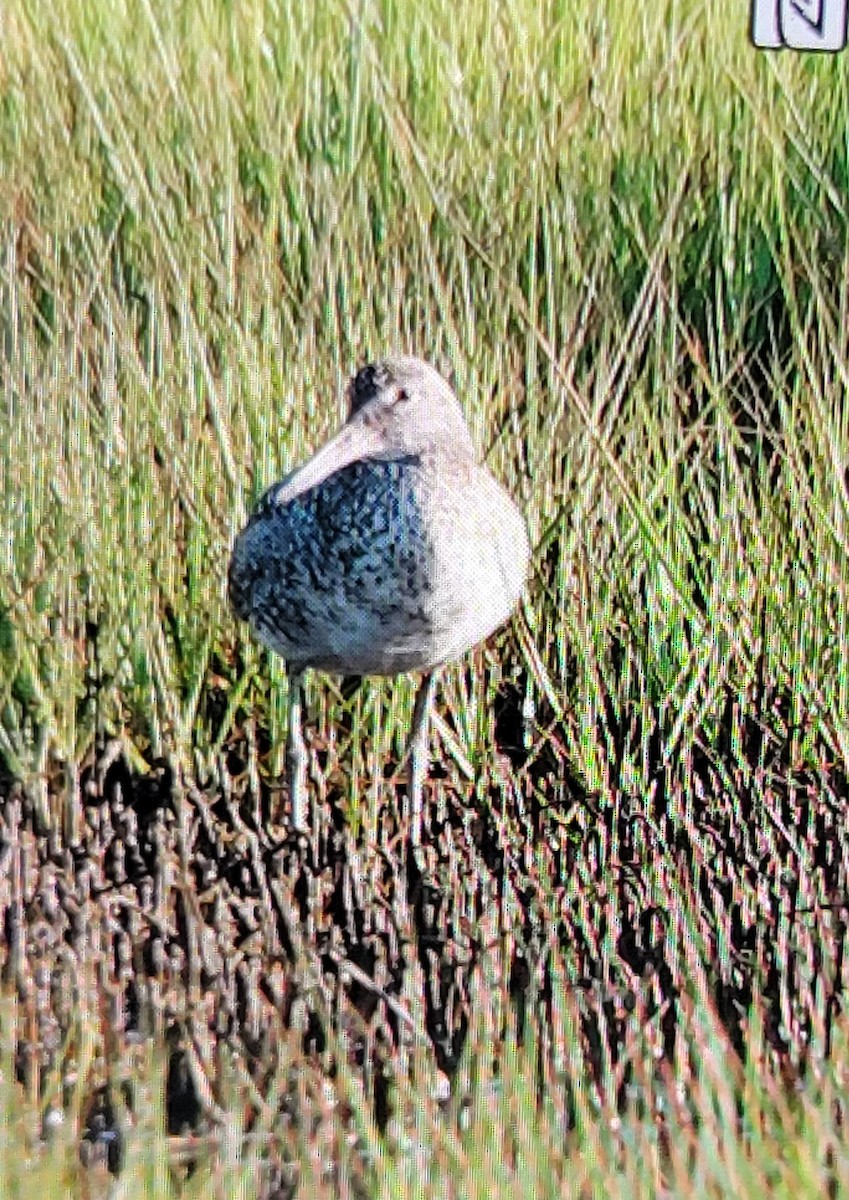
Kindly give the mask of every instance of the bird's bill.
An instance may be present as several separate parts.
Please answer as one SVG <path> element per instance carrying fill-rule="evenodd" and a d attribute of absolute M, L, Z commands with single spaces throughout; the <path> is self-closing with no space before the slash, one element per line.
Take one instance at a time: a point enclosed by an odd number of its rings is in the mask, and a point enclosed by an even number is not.
<path fill-rule="evenodd" d="M 276 504 L 285 504 L 322 483 L 336 472 L 360 459 L 386 457 L 386 442 L 382 430 L 367 423 L 363 418 L 369 414 L 365 407 L 306 462 L 290 474 L 278 487 L 274 498 Z"/>

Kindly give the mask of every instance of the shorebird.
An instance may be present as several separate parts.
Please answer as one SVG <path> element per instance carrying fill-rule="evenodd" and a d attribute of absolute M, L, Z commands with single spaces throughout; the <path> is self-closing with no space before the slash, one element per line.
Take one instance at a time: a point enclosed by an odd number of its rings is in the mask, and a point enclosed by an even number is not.
<path fill-rule="evenodd" d="M 287 764 L 292 824 L 296 831 L 307 831 L 306 760 L 301 711 L 303 674 L 309 668 L 346 675 L 392 676 L 422 671 L 405 755 L 410 763 L 411 837 L 415 845 L 420 837 L 423 786 L 428 750 L 429 716 L 437 669 L 484 639 L 509 617 L 523 589 L 530 553 L 525 523 L 515 503 L 476 456 L 469 428 L 452 388 L 432 366 L 419 358 L 396 356 L 363 367 L 348 388 L 349 415 L 343 427 L 308 460 L 266 491 L 234 545 L 229 572 L 229 602 L 259 641 L 285 659 L 289 681 Z"/>

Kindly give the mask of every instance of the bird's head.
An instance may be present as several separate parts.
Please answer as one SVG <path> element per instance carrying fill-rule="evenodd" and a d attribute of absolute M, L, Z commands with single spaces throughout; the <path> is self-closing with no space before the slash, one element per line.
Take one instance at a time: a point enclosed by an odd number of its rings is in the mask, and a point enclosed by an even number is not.
<path fill-rule="evenodd" d="M 349 416 L 342 428 L 305 463 L 290 474 L 275 491 L 275 503 L 283 504 L 319 484 L 336 472 L 357 461 L 368 460 L 388 462 L 430 454 L 444 454 L 457 458 L 474 458 L 474 444 L 457 397 L 445 379 L 428 363 L 415 357 L 392 356 L 366 366 L 357 372 L 348 388 Z"/>

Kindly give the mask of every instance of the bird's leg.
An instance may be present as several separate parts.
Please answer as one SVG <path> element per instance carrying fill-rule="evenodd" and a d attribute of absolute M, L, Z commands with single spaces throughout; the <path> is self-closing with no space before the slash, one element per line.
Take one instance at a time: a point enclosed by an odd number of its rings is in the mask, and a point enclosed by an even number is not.
<path fill-rule="evenodd" d="M 429 755 L 429 716 L 435 688 L 436 678 L 435 673 L 427 673 L 422 678 L 415 700 L 411 729 L 406 752 L 410 760 L 410 780 L 411 842 L 414 847 L 420 845 L 423 802 L 423 784 L 427 770 Z"/>
<path fill-rule="evenodd" d="M 296 832 L 304 832 L 308 830 L 306 778 L 307 754 L 302 727 L 302 695 L 303 673 L 292 671 L 289 675 L 289 704 L 286 759 L 287 764 L 292 826 Z"/>

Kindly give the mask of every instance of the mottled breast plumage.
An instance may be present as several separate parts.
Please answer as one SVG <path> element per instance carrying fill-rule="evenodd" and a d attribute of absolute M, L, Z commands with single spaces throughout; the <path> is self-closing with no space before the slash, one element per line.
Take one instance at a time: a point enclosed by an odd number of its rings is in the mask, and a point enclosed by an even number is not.
<path fill-rule="evenodd" d="M 316 487 L 280 505 L 275 499 L 285 480 L 264 493 L 251 520 L 236 540 L 229 575 L 230 600 L 239 617 L 250 622 L 259 636 L 294 663 L 301 662 L 329 670 L 389 673 L 410 669 L 407 663 L 421 657 L 412 646 L 427 640 L 429 629 L 428 598 L 432 590 L 432 551 L 417 494 L 421 465 L 417 456 L 391 462 L 360 461 L 341 470 Z"/>

